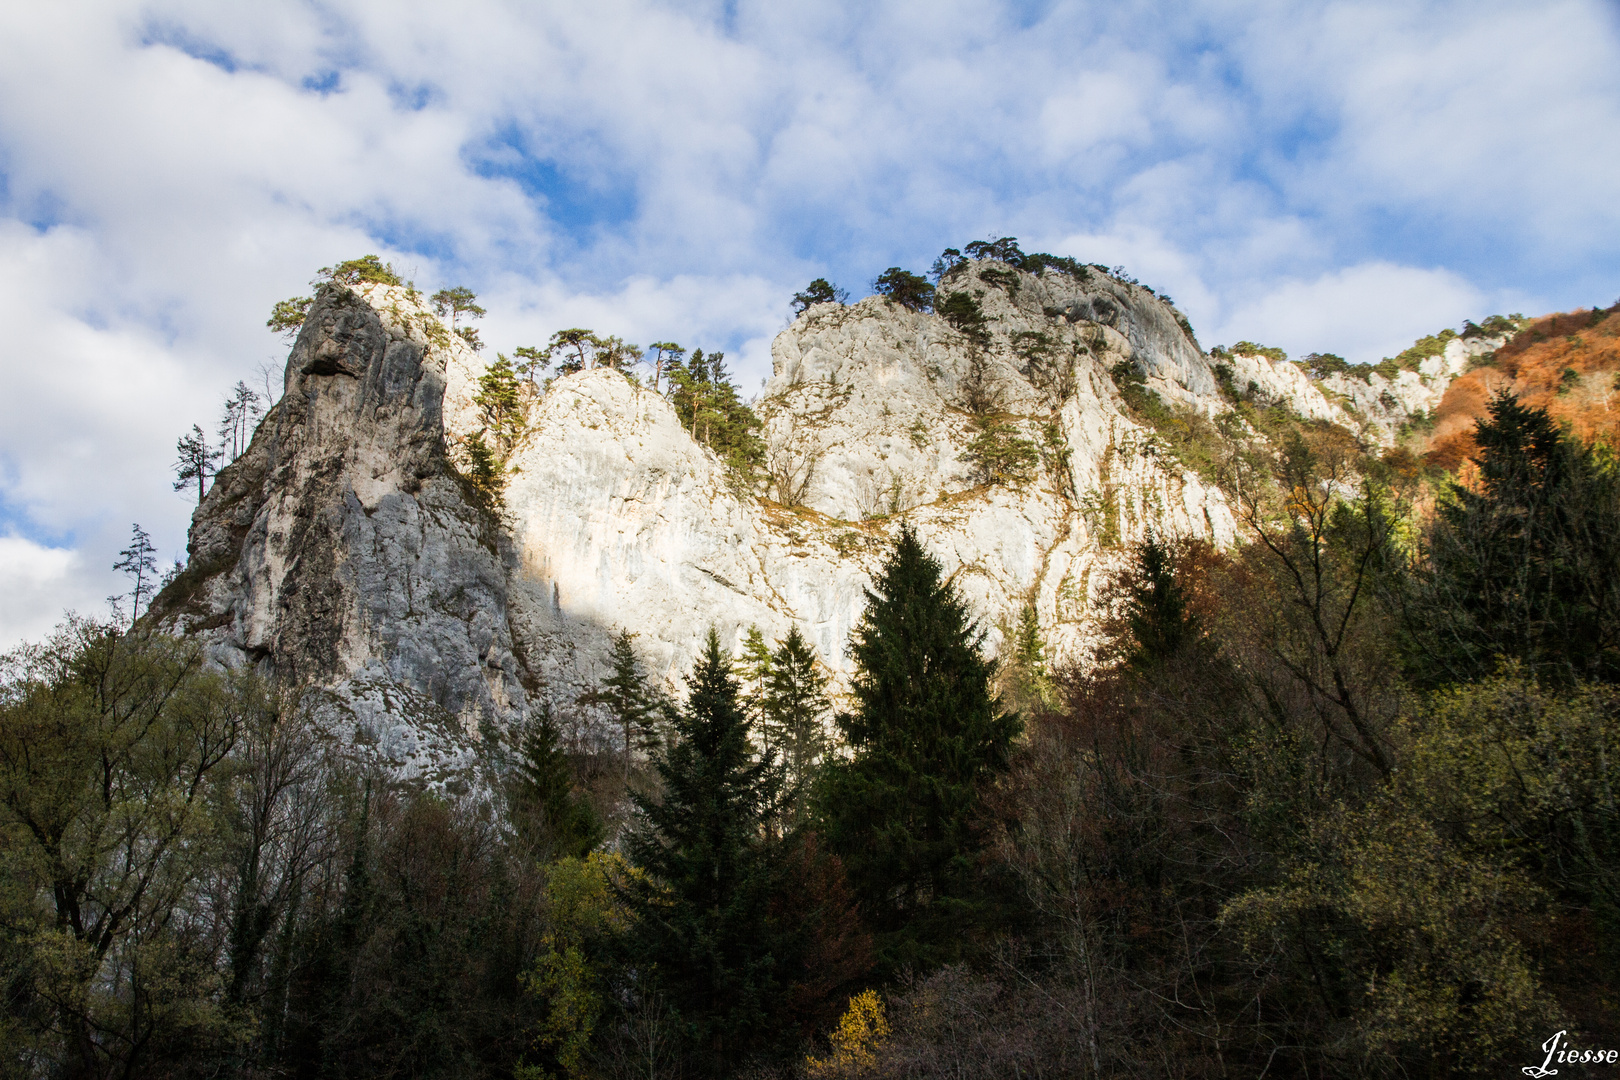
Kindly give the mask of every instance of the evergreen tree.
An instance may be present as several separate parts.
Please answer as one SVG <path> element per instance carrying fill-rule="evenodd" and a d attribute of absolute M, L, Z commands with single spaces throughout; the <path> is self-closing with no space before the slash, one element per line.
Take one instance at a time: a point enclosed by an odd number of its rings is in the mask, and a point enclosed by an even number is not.
<path fill-rule="evenodd" d="M 924 312 L 932 310 L 935 297 L 935 287 L 924 278 L 897 267 L 890 267 L 874 281 L 874 289 L 889 301 L 898 304 L 911 310 Z"/>
<path fill-rule="evenodd" d="M 772 653 L 757 626 L 750 626 L 745 635 L 739 667 L 739 673 L 743 681 L 745 706 L 756 722 L 761 724 L 765 737 L 765 745 L 769 748 L 775 746 L 770 740 L 770 730 L 766 724 L 763 710 L 767 684 L 772 668 Z"/>
<path fill-rule="evenodd" d="M 824 303 L 846 304 L 848 299 L 847 291 L 836 287 L 825 278 L 817 278 L 810 283 L 803 292 L 794 294 L 792 304 L 795 315 L 801 315 L 813 305 Z"/>
<path fill-rule="evenodd" d="M 780 878 L 781 853 L 764 828 L 780 811 L 783 772 L 772 754 L 756 755 L 739 685 L 712 629 L 703 653 L 687 680 L 689 691 L 685 707 L 672 711 L 676 739 L 653 759 L 662 783 L 662 798 L 632 792 L 639 822 L 626 844 L 631 863 L 645 873 L 630 886 L 629 898 L 638 916 L 628 942 L 630 960 L 640 969 L 639 993 L 664 992 L 679 1016 L 691 1057 L 704 1075 L 725 1076 L 749 1055 L 781 1035 L 771 1016 L 780 1005 L 783 964 L 789 949 L 770 919 L 771 898 Z"/>
<path fill-rule="evenodd" d="M 198 425 L 193 425 L 192 433 L 181 437 L 177 442 L 177 459 L 174 465 L 176 476 L 173 486 L 175 491 L 180 491 L 195 479 L 197 484 L 199 504 L 205 496 L 207 478 L 212 475 L 221 456 L 221 450 L 211 448 L 203 431 Z"/>
<path fill-rule="evenodd" d="M 239 380 L 231 394 L 226 400 L 224 414 L 218 429 L 221 442 L 219 452 L 228 463 L 233 462 L 247 449 L 256 421 L 263 412 L 259 407 L 259 395 Z"/>
<path fill-rule="evenodd" d="M 1198 621 L 1188 608 L 1188 599 L 1176 573 L 1174 552 L 1155 536 L 1149 535 L 1137 551 L 1136 571 L 1125 598 L 1125 615 L 1135 644 L 1126 661 L 1131 668 L 1144 672 L 1175 656 L 1198 639 L 1201 631 Z"/>
<path fill-rule="evenodd" d="M 943 578 L 941 568 L 907 525 L 867 595 L 868 607 L 852 635 L 854 710 L 835 719 L 854 757 L 828 768 L 816 803 L 827 846 L 841 857 L 864 914 L 877 935 L 880 960 L 891 972 L 906 964 L 934 964 L 958 955 L 975 917 L 983 914 L 987 902 L 972 869 L 984 842 L 975 825 L 981 784 L 1006 768 L 1010 745 L 1022 727 L 1019 715 L 1006 713 L 990 688 L 995 666 L 979 653 L 982 634 L 971 622 L 963 601 Z"/>
<path fill-rule="evenodd" d="M 483 431 L 479 431 L 464 439 L 464 445 L 468 461 L 468 469 L 465 475 L 472 488 L 477 501 L 487 509 L 494 510 L 502 504 L 506 475 L 504 465 L 498 452 L 485 441 Z"/>
<path fill-rule="evenodd" d="M 505 355 L 498 353 L 497 358 L 479 379 L 479 391 L 474 400 L 479 407 L 485 431 L 494 437 L 495 448 L 503 457 L 508 454 L 526 427 L 520 385 L 515 371 Z"/>
<path fill-rule="evenodd" d="M 113 569 L 127 574 L 132 580 L 131 600 L 132 604 L 131 617 L 132 625 L 139 616 L 143 604 L 154 595 L 159 584 L 154 559 L 155 549 L 148 535 L 138 524 L 133 524 L 130 546 L 119 552 L 121 558 L 113 565 Z"/>
<path fill-rule="evenodd" d="M 725 367 L 723 352 L 706 353 L 697 348 L 684 365 L 677 359 L 669 364 L 670 398 L 678 416 L 694 440 L 714 450 L 729 466 L 733 475 L 746 483 L 751 481 L 764 462 L 765 448 L 759 433 L 762 426 L 758 416 L 742 400 Z"/>
<path fill-rule="evenodd" d="M 543 351 L 548 362 L 562 358 L 557 364 L 558 375 L 566 376 L 595 366 L 595 358 L 608 344 L 608 340 L 585 328 L 570 328 L 554 332 Z"/>
<path fill-rule="evenodd" d="M 622 629 L 612 638 L 612 650 L 609 662 L 611 673 L 596 689 L 579 696 L 579 705 L 602 705 L 623 729 L 624 775 L 628 782 L 633 750 L 650 750 L 659 743 L 656 722 L 662 707 L 659 695 L 650 688 L 634 649 L 635 633 Z"/>
<path fill-rule="evenodd" d="M 655 393 L 659 393 L 661 379 L 665 372 L 680 364 L 681 359 L 687 351 L 675 342 L 654 342 L 650 347 L 652 358 L 650 362 L 653 369 L 653 381 L 652 388 Z"/>
<path fill-rule="evenodd" d="M 1499 658 L 1517 659 L 1541 678 L 1620 680 L 1620 471 L 1612 460 L 1561 431 L 1544 409 L 1526 407 L 1504 392 L 1491 401 L 1489 419 L 1478 422 L 1478 489 L 1453 484 L 1450 500 L 1442 503 L 1431 539 L 1432 570 L 1409 625 L 1415 646 L 1414 672 L 1422 682 L 1438 683 L 1476 679 L 1491 671 Z"/>
<path fill-rule="evenodd" d="M 436 313 L 442 317 L 450 316 L 452 332 L 456 330 L 457 317 L 481 318 L 486 313 L 485 309 L 476 304 L 476 294 L 466 287 L 458 286 L 439 290 L 430 299 Z"/>
<path fill-rule="evenodd" d="M 767 744 L 782 754 L 787 773 L 793 805 L 792 823 L 800 825 L 805 819 L 809 785 L 829 744 L 823 720 L 831 708 L 826 693 L 828 678 L 820 669 L 819 657 L 795 625 L 770 656 L 764 677 L 760 711 Z"/>
<path fill-rule="evenodd" d="M 404 281 L 398 276 L 391 264 L 383 263 L 379 256 L 371 253 L 359 258 L 341 262 L 334 266 L 321 268 L 318 272 L 316 281 L 333 283 L 350 287 L 363 283 L 376 283 L 388 285 L 403 285 Z"/>
<path fill-rule="evenodd" d="M 559 743 L 559 733 L 549 703 L 543 703 L 538 717 L 524 730 L 517 743 L 518 753 L 513 767 L 512 797 L 513 817 L 521 834 L 525 832 L 533 845 L 553 858 L 582 858 L 601 842 L 605 828 L 588 799 L 574 793 L 571 766 Z"/>
<path fill-rule="evenodd" d="M 297 336 L 313 303 L 313 297 L 292 297 L 275 303 L 266 325 L 272 331 L 283 334 L 285 339 L 289 341 Z"/>
<path fill-rule="evenodd" d="M 537 373 L 550 365 L 550 356 L 546 349 L 529 346 L 519 346 L 513 352 L 517 361 L 513 366 L 515 373 L 532 383 L 536 382 Z"/>

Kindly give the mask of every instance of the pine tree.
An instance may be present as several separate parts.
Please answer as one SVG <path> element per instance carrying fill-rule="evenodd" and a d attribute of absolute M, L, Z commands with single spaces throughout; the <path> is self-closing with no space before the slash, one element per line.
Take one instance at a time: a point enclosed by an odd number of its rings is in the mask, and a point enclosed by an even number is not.
<path fill-rule="evenodd" d="M 877 935 L 880 960 L 891 972 L 906 964 L 929 965 L 959 955 L 967 931 L 987 904 L 972 869 L 984 841 L 975 826 L 981 784 L 1006 768 L 1010 745 L 1021 729 L 1021 718 L 1004 710 L 990 688 L 995 666 L 978 651 L 983 636 L 970 620 L 963 601 L 943 578 L 941 568 L 907 525 L 867 595 L 868 607 L 852 635 L 854 709 L 835 718 L 854 758 L 828 767 L 815 807 L 829 848 L 841 857 L 864 914 Z"/>
<path fill-rule="evenodd" d="M 809 307 L 823 303 L 831 303 L 846 304 L 848 299 L 848 292 L 837 287 L 824 278 L 817 278 L 812 281 L 804 291 L 794 294 L 791 301 L 795 316 L 802 315 Z"/>
<path fill-rule="evenodd" d="M 451 288 L 441 289 L 429 298 L 436 312 L 442 317 L 448 315 L 451 321 L 451 330 L 455 332 L 457 318 L 464 315 L 473 318 L 479 318 L 486 314 L 485 309 L 476 304 L 476 294 L 463 285 Z"/>
<path fill-rule="evenodd" d="M 493 436 L 497 452 L 504 458 L 526 428 L 520 384 L 510 362 L 505 355 L 497 353 L 497 358 L 479 379 L 479 391 L 474 400 L 479 407 L 485 430 Z"/>
<path fill-rule="evenodd" d="M 176 471 L 176 479 L 173 486 L 175 491 L 183 490 L 193 479 L 197 483 L 199 504 L 205 496 L 207 478 L 212 475 L 222 451 L 209 447 L 206 436 L 199 425 L 193 425 L 192 433 L 181 437 L 177 442 L 177 459 L 173 467 Z"/>
<path fill-rule="evenodd" d="M 655 393 L 659 392 L 661 379 L 665 372 L 681 362 L 686 350 L 675 342 L 654 342 L 649 348 L 652 355 L 650 363 L 653 368 L 653 381 L 652 388 Z"/>
<path fill-rule="evenodd" d="M 634 650 L 635 633 L 622 629 L 612 638 L 612 651 L 609 661 L 611 672 L 595 689 L 579 696 L 578 704 L 604 706 L 623 729 L 624 775 L 628 783 L 633 751 L 650 750 L 658 744 L 657 720 L 663 707 L 660 697 L 649 685 Z"/>
<path fill-rule="evenodd" d="M 826 694 L 828 678 L 821 670 L 815 650 L 794 625 L 772 654 L 765 675 L 760 709 L 767 745 L 778 750 L 783 756 L 793 803 L 792 822 L 798 824 L 805 820 L 809 785 L 827 749 L 828 742 L 824 719 L 831 707 Z"/>
<path fill-rule="evenodd" d="M 531 346 L 519 346 L 514 351 L 514 355 L 518 362 L 513 365 L 514 372 L 533 384 L 539 372 L 550 365 L 550 354 L 544 349 Z"/>
<path fill-rule="evenodd" d="M 782 771 L 771 754 L 756 755 L 737 680 L 713 630 L 688 681 L 686 705 L 672 714 L 677 738 L 653 759 L 662 783 L 662 798 L 632 793 L 640 822 L 626 843 L 630 861 L 646 875 L 631 885 L 630 898 L 638 917 L 628 943 L 630 960 L 640 968 L 639 992 L 662 991 L 676 1010 L 689 1039 L 689 1052 L 703 1075 L 725 1076 L 751 1052 L 780 1035 L 771 1017 L 781 1000 L 781 970 L 788 949 L 776 940 L 770 913 L 772 894 L 781 878 L 779 845 L 769 839 L 764 825 L 780 812 Z"/>
<path fill-rule="evenodd" d="M 542 705 L 538 717 L 530 723 L 518 741 L 513 771 L 512 795 L 513 817 L 521 833 L 527 833 L 533 845 L 546 851 L 552 859 L 583 857 L 601 842 L 604 825 L 587 799 L 573 792 L 572 768 L 559 743 L 558 730 L 549 703 Z"/>
<path fill-rule="evenodd" d="M 235 461 L 248 447 L 256 422 L 263 411 L 259 407 L 260 396 L 239 379 L 231 394 L 226 400 L 224 414 L 218 429 L 221 441 L 219 451 L 228 464 Z"/>
<path fill-rule="evenodd" d="M 138 524 L 134 524 L 129 548 L 119 551 L 121 558 L 113 565 L 113 569 L 125 573 L 132 579 L 131 602 L 131 625 L 138 619 L 142 606 L 155 593 L 157 586 L 157 575 L 154 556 L 156 548 L 152 545 L 149 535 Z M 117 598 L 112 598 L 116 609 Z"/>

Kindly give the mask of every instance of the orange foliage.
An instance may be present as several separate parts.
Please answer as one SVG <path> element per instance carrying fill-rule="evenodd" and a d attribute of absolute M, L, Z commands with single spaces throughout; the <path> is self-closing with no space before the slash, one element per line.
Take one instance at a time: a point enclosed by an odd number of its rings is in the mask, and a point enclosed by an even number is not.
<path fill-rule="evenodd" d="M 1500 390 L 1508 390 L 1529 406 L 1542 408 L 1584 441 L 1599 439 L 1620 444 L 1620 338 L 1620 302 L 1612 307 L 1556 314 L 1538 319 L 1496 352 L 1494 363 L 1466 373 L 1454 380 L 1434 412 L 1435 423 L 1423 455 L 1427 464 L 1453 471 L 1475 454 L 1474 423 L 1486 414 L 1489 399 Z"/>

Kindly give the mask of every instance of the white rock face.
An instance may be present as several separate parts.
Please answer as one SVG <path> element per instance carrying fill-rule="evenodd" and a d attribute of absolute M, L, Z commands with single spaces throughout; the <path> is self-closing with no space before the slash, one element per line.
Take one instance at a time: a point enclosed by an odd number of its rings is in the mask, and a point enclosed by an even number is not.
<path fill-rule="evenodd" d="M 1508 339 L 1504 337 L 1454 338 L 1447 341 L 1443 354 L 1424 359 L 1416 371 L 1400 371 L 1391 379 L 1372 371 L 1364 378 L 1342 373 L 1334 374 L 1322 380 L 1320 385 L 1339 400 L 1344 408 L 1353 414 L 1369 439 L 1387 445 L 1394 442 L 1401 426 L 1413 416 L 1430 411 L 1439 404 L 1452 380 L 1466 369 L 1470 360 L 1500 348 Z"/>
<path fill-rule="evenodd" d="M 1182 466 L 1124 404 L 1115 380 L 1132 371 L 1166 402 L 1212 416 L 1225 409 L 1214 370 L 1175 310 L 1146 290 L 1104 276 L 1030 275 L 988 260 L 961 268 L 940 289 L 977 297 L 987 337 L 977 344 L 945 319 L 869 298 L 851 306 L 817 305 L 773 343 L 774 372 L 758 404 L 771 479 L 748 485 L 683 429 L 670 402 L 614 370 L 597 369 L 558 379 L 528 396 L 527 430 L 510 452 L 504 506 L 492 515 L 458 475 L 466 439 L 482 428 L 478 381 L 489 363 L 445 330 L 412 292 L 384 285 L 323 289 L 288 360 L 286 395 L 261 425 L 246 456 L 221 474 L 193 520 L 190 569 L 157 604 L 171 630 L 205 634 L 223 663 L 254 663 L 318 688 L 335 733 L 398 770 L 442 780 L 470 767 L 483 733 L 518 722 L 541 699 L 568 707 L 601 676 L 611 634 L 630 629 L 646 664 L 674 690 L 712 625 L 733 649 L 751 625 L 775 640 L 797 625 L 841 680 L 849 674 L 845 645 L 865 606 L 865 591 L 903 521 L 914 526 L 966 599 L 995 651 L 1027 605 L 1035 611 L 1051 660 L 1083 659 L 1095 642 L 1094 591 L 1125 545 L 1153 533 L 1232 542 L 1236 523 L 1221 493 Z M 1467 361 L 1447 354 L 1434 368 L 1383 387 L 1353 379 L 1327 384 L 1334 401 L 1292 364 L 1237 356 L 1233 378 L 1309 417 L 1391 431 Z M 1024 478 L 990 485 L 969 449 L 989 417 L 1034 453 Z"/>
<path fill-rule="evenodd" d="M 986 287 L 980 301 L 993 326 L 978 378 L 1008 423 L 1041 451 L 1041 462 L 1021 485 L 982 486 L 965 451 L 975 431 L 967 403 L 975 372 L 975 347 L 943 319 L 870 298 L 850 307 L 819 305 L 795 322 L 774 344 L 775 371 L 759 403 L 772 474 L 768 500 L 736 488 L 719 459 L 684 432 L 668 402 L 612 371 L 588 371 L 554 382 L 530 417 L 531 433 L 512 455 L 506 518 L 521 564 L 512 620 L 551 657 L 562 657 L 564 636 L 583 654 L 602 655 L 602 632 L 630 628 L 655 669 L 672 679 L 687 668 L 711 624 L 732 647 L 752 624 L 774 639 L 796 624 L 836 672 L 847 674 L 846 642 L 865 605 L 864 591 L 903 519 L 915 526 L 973 607 L 994 649 L 1027 604 L 1033 607 L 1055 658 L 1082 656 L 1091 638 L 1091 592 L 1117 544 L 1156 531 L 1230 541 L 1236 525 L 1220 494 L 1158 452 L 1154 435 L 1127 416 L 1108 372 L 1116 363 L 1137 362 L 1170 393 L 1204 404 L 1188 387 L 1216 387 L 1207 363 L 1161 303 L 1105 278 L 1091 295 L 1069 283 L 1022 275 L 1017 297 Z M 1109 324 L 1042 313 L 1102 299 L 1114 304 Z M 1045 336 L 1033 363 L 1014 348 L 1017 334 Z"/>

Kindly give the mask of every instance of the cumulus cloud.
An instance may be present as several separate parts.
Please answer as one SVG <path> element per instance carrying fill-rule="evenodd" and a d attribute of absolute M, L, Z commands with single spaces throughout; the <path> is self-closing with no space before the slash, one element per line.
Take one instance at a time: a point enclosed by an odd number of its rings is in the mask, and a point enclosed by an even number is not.
<path fill-rule="evenodd" d="M 116 591 L 104 567 L 138 520 L 166 554 L 182 550 L 189 505 L 166 480 L 175 438 L 196 422 L 208 427 L 228 386 L 285 353 L 261 325 L 273 300 L 304 291 L 316 267 L 373 251 L 426 287 L 466 283 L 483 296 L 492 347 L 534 343 L 565 324 L 727 351 L 745 387 L 757 387 L 793 290 L 824 274 L 858 294 L 887 265 L 924 269 L 942 247 L 993 234 L 1130 271 L 1176 296 L 1206 340 L 1273 338 L 1287 347 L 1372 356 L 1485 309 L 1512 289 L 1556 307 L 1592 302 L 1620 234 L 1620 55 L 1613 12 L 1600 0 L 1376 2 L 1025 4 L 969 2 L 691 5 L 619 0 L 580 5 L 473 0 L 453 5 L 354 0 L 318 5 L 222 5 L 196 0 L 92 0 L 86 4 L 0 6 L 0 316 L 8 327 L 0 411 L 0 527 L 40 548 L 79 556 L 38 598 Z"/>
<path fill-rule="evenodd" d="M 0 536 L 0 649 L 9 648 L 21 641 L 41 639 L 61 619 L 64 607 L 77 608 L 84 614 L 95 614 L 102 605 L 100 599 L 87 595 L 82 585 L 80 557 L 71 550 L 42 546 L 26 539 L 12 536 Z"/>
<path fill-rule="evenodd" d="M 1460 276 L 1447 270 L 1412 268 L 1374 261 L 1334 271 L 1307 281 L 1283 281 L 1236 307 L 1213 333 L 1222 344 L 1244 339 L 1281 347 L 1295 358 L 1310 352 L 1334 353 L 1354 363 L 1375 363 L 1404 349 L 1417 338 L 1478 315 L 1486 306 L 1486 296 Z"/>

